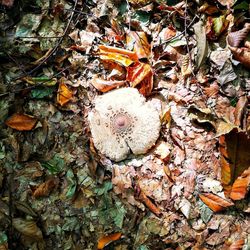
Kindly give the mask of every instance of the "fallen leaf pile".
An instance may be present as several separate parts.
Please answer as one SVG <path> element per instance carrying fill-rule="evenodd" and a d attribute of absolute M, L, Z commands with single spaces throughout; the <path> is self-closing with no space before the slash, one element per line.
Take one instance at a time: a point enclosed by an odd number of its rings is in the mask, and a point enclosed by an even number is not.
<path fill-rule="evenodd" d="M 249 198 L 250 176 L 250 45 L 249 0 L 216 0 L 212 1 L 108 0 L 93 1 L 45 0 L 25 1 L 1 0 L 0 5 L 0 68 L 0 249 L 40 250 L 47 249 L 117 249 L 150 250 L 194 249 L 211 250 L 231 249 L 244 250 L 250 248 L 250 205 Z M 149 105 L 156 115 L 145 124 L 145 117 L 150 116 Z M 120 98 L 113 98 L 115 91 L 127 93 Z M 117 157 L 118 148 L 126 151 L 122 156 Z M 132 99 L 135 91 L 142 101 Z M 91 127 L 98 128 L 97 136 Z M 105 102 L 104 95 L 112 97 Z M 109 145 L 104 151 L 100 145 Z M 120 107 L 120 103 L 126 103 L 125 108 Z M 141 136 L 146 140 L 138 140 Z M 138 116 L 143 122 L 138 122 Z"/>

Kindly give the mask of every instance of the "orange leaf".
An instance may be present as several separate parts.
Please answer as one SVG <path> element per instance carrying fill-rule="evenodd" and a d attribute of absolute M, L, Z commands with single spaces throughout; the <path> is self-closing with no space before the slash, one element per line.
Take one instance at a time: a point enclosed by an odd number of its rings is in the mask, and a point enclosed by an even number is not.
<path fill-rule="evenodd" d="M 32 130 L 35 126 L 37 122 L 37 119 L 31 116 L 25 114 L 21 114 L 15 113 L 17 114 L 13 114 L 10 118 L 6 120 L 5 124 L 10 127 L 19 131 L 28 131 Z"/>
<path fill-rule="evenodd" d="M 107 236 L 105 236 L 103 237 L 98 240 L 98 244 L 97 249 L 102 249 L 106 246 L 112 242 L 120 239 L 122 234 L 120 233 L 113 233 L 115 234 L 111 234 Z"/>
<path fill-rule="evenodd" d="M 113 61 L 117 63 L 119 63 L 124 66 L 127 67 L 133 63 L 133 62 L 138 61 L 138 57 L 137 57 L 136 53 L 131 51 L 119 48 L 109 46 L 99 45 L 99 48 L 100 52 L 99 52 L 101 60 Z"/>
<path fill-rule="evenodd" d="M 239 239 L 241 240 L 238 240 L 232 243 L 228 249 L 231 250 L 242 250 L 243 247 L 245 242 L 244 239 Z"/>
<path fill-rule="evenodd" d="M 139 63 L 136 63 L 132 66 L 127 68 L 127 77 L 126 79 L 131 83 L 132 87 L 135 87 L 144 80 L 147 76 L 152 75 L 152 70 L 150 65 L 145 63 L 137 62 Z"/>
<path fill-rule="evenodd" d="M 52 190 L 53 190 L 57 183 L 56 179 L 52 178 L 54 179 L 50 179 L 43 183 L 38 186 L 33 193 L 33 196 L 36 198 L 46 196 L 48 196 Z"/>
<path fill-rule="evenodd" d="M 137 55 L 139 59 L 143 58 L 147 58 L 150 57 L 151 53 L 151 47 L 149 43 L 145 32 L 129 31 L 127 34 L 126 38 L 126 42 L 129 49 L 133 49 L 133 50 Z"/>
<path fill-rule="evenodd" d="M 250 167 L 242 173 L 242 175 L 237 178 L 233 184 L 230 195 L 230 198 L 234 200 L 240 200 L 244 198 L 247 192 L 247 189 L 250 183 Z"/>
<path fill-rule="evenodd" d="M 216 195 L 209 193 L 204 193 L 199 195 L 200 199 L 212 210 L 215 212 L 218 212 L 230 206 L 235 205 L 230 201 L 228 201 Z"/>
<path fill-rule="evenodd" d="M 146 206 L 147 207 L 148 207 L 150 211 L 154 213 L 155 215 L 160 216 L 161 214 L 161 212 L 159 208 L 146 196 L 142 190 L 140 190 L 139 198 Z"/>
<path fill-rule="evenodd" d="M 113 80 L 115 81 L 104 80 L 96 77 L 95 76 L 92 80 L 91 84 L 98 90 L 102 92 L 107 92 L 111 90 L 120 86 L 121 86 L 125 85 L 126 81 L 117 81 Z"/>
<path fill-rule="evenodd" d="M 66 84 L 62 83 L 60 83 L 59 86 L 57 96 L 57 102 L 62 106 L 69 102 L 73 96 L 73 95 L 72 91 L 68 88 Z"/>

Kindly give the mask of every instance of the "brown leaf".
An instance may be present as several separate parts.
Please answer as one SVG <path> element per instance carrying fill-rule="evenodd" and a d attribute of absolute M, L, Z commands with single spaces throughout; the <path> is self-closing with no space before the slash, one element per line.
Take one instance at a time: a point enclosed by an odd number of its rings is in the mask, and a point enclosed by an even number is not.
<path fill-rule="evenodd" d="M 36 188 L 33 193 L 33 195 L 36 199 L 37 198 L 45 196 L 48 196 L 52 190 L 56 187 L 57 183 L 57 180 L 54 178 L 52 178 L 41 184 L 37 187 Z"/>
<path fill-rule="evenodd" d="M 239 197 L 244 197 L 246 193 L 246 187 L 247 189 L 249 179 L 248 174 L 248 169 L 250 165 L 250 156 L 249 152 L 250 144 L 250 140 L 247 135 L 247 133 L 239 132 L 235 129 L 229 133 L 220 137 L 219 141 L 220 145 L 221 161 L 221 178 L 222 184 L 225 190 L 225 194 L 235 200 L 241 199 Z M 234 190 L 231 197 L 231 193 L 234 186 Z"/>
<path fill-rule="evenodd" d="M 235 181 L 232 186 L 232 188 L 230 194 L 230 198 L 234 200 L 239 200 L 244 199 L 247 192 L 248 186 L 249 188 L 250 180 L 250 167 L 242 173 Z"/>
<path fill-rule="evenodd" d="M 116 233 L 112 234 L 109 235 L 105 236 L 104 236 L 98 240 L 98 244 L 97 249 L 102 249 L 106 246 L 114 241 L 119 240 L 121 238 L 122 234 L 120 233 Z"/>
<path fill-rule="evenodd" d="M 127 34 L 126 39 L 127 46 L 129 49 L 133 49 L 133 50 L 137 55 L 139 59 L 143 58 L 147 58 L 150 57 L 151 53 L 151 47 L 148 41 L 147 36 L 145 32 L 131 31 L 130 30 Z"/>
<path fill-rule="evenodd" d="M 182 57 L 181 72 L 182 76 L 185 78 L 186 78 L 191 75 L 192 71 L 192 67 L 191 62 L 189 56 L 190 55 L 186 55 Z"/>
<path fill-rule="evenodd" d="M 240 126 L 242 121 L 243 115 L 247 105 L 248 101 L 246 96 L 241 96 L 239 99 L 235 108 L 234 114 L 235 118 L 235 125 Z"/>
<path fill-rule="evenodd" d="M 58 91 L 57 94 L 57 102 L 62 106 L 69 102 L 72 98 L 73 96 L 73 92 L 68 88 L 66 84 L 61 82 L 59 85 Z"/>
<path fill-rule="evenodd" d="M 202 193 L 204 194 L 199 194 L 200 199 L 212 210 L 215 212 L 218 212 L 224 210 L 226 208 L 235 205 L 230 201 L 228 201 L 216 195 L 209 193 Z"/>
<path fill-rule="evenodd" d="M 243 29 L 239 30 L 240 31 L 230 32 L 228 35 L 227 40 L 229 45 L 233 47 L 239 47 L 240 43 L 246 38 L 250 30 L 250 23 L 246 23 Z"/>
<path fill-rule="evenodd" d="M 245 67 L 250 68 L 250 49 L 248 48 L 243 48 L 245 47 L 241 48 L 231 47 L 229 46 L 230 49 L 236 60 L 237 60 L 242 63 Z"/>
<path fill-rule="evenodd" d="M 118 87 L 125 85 L 126 81 L 120 81 L 112 80 L 114 81 L 108 80 L 104 80 L 100 78 L 99 78 L 96 76 L 95 75 L 91 82 L 92 85 L 98 90 L 104 93 L 105 92 L 107 92 Z"/>
<path fill-rule="evenodd" d="M 40 228 L 38 228 L 35 222 L 31 220 L 25 220 L 21 218 L 13 218 L 12 223 L 13 223 L 13 227 L 22 234 L 31 238 L 35 240 L 42 240 L 43 238 L 42 232 L 41 232 Z"/>
<path fill-rule="evenodd" d="M 35 126 L 37 122 L 37 119 L 33 117 L 26 114 L 21 114 L 15 113 L 17 114 L 13 114 L 10 118 L 6 120 L 5 124 L 10 127 L 19 131 L 28 131 L 32 130 Z"/>
<path fill-rule="evenodd" d="M 204 88 L 204 90 L 205 94 L 209 97 L 215 96 L 217 95 L 219 91 L 219 87 L 217 83 L 218 82 L 214 82 L 209 86 Z"/>

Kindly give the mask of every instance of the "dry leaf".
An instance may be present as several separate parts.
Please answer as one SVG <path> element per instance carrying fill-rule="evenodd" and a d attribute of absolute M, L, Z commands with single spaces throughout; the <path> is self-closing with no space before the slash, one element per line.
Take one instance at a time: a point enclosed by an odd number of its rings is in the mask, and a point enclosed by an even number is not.
<path fill-rule="evenodd" d="M 104 93 L 105 92 L 107 92 L 115 88 L 125 85 L 126 81 L 118 81 L 104 80 L 100 78 L 99 78 L 96 76 L 94 76 L 91 82 L 92 85 L 98 90 Z"/>
<path fill-rule="evenodd" d="M 205 87 L 204 89 L 204 93 L 209 97 L 215 96 L 217 95 L 219 91 L 219 87 L 217 83 L 218 82 L 213 82 L 209 87 Z"/>
<path fill-rule="evenodd" d="M 98 244 L 97 249 L 102 249 L 106 246 L 114 241 L 118 240 L 120 239 L 122 234 L 120 233 L 113 233 L 115 234 L 111 234 L 107 236 L 105 236 L 103 237 L 98 240 Z"/>
<path fill-rule="evenodd" d="M 233 242 L 228 249 L 229 250 L 242 250 L 244 245 L 245 241 L 244 239 L 240 239 L 238 240 Z"/>
<path fill-rule="evenodd" d="M 230 32 L 228 35 L 227 40 L 229 45 L 233 47 L 239 47 L 240 43 L 246 38 L 250 30 L 250 23 L 246 23 L 243 29 L 239 30 L 240 31 Z"/>
<path fill-rule="evenodd" d="M 65 83 L 60 83 L 59 86 L 57 94 L 57 102 L 62 106 L 69 102 L 73 96 L 73 94 L 71 90 L 69 89 Z"/>
<path fill-rule="evenodd" d="M 191 75 L 192 71 L 192 67 L 191 62 L 189 56 L 190 55 L 186 55 L 182 57 L 181 72 L 182 76 L 185 78 L 186 78 Z"/>
<path fill-rule="evenodd" d="M 159 35 L 161 39 L 162 42 L 166 41 L 170 39 L 176 35 L 176 31 L 175 27 L 174 27 L 170 25 L 170 26 L 167 27 L 162 29 L 162 30 Z"/>
<path fill-rule="evenodd" d="M 244 199 L 247 192 L 248 186 L 249 188 L 250 180 L 250 167 L 242 173 L 235 181 L 232 186 L 232 188 L 230 194 L 230 198 L 234 200 L 239 200 Z"/>
<path fill-rule="evenodd" d="M 245 47 L 241 48 L 231 47 L 229 45 L 229 47 L 231 51 L 234 56 L 235 59 L 242 63 L 245 67 L 250 68 L 250 49 L 248 48 L 243 48 Z"/>
<path fill-rule="evenodd" d="M 155 154 L 164 162 L 168 162 L 170 160 L 171 146 L 171 145 L 163 141 L 161 141 L 156 147 L 154 151 Z"/>
<path fill-rule="evenodd" d="M 37 119 L 33 117 L 26 114 L 21 114 L 15 113 L 17 114 L 14 114 L 9 118 L 6 120 L 5 124 L 10 127 L 19 131 L 28 131 L 32 130 L 35 126 L 37 122 Z"/>
<path fill-rule="evenodd" d="M 245 96 L 241 96 L 239 99 L 235 108 L 234 114 L 235 118 L 235 125 L 237 126 L 241 126 L 241 124 L 244 112 L 248 103 L 247 97 Z"/>
<path fill-rule="evenodd" d="M 212 210 L 215 212 L 218 212 L 230 206 L 231 206 L 235 205 L 230 201 L 228 201 L 216 195 L 209 193 L 202 193 L 204 194 L 199 194 L 200 199 Z"/>
<path fill-rule="evenodd" d="M 126 67 L 130 66 L 132 63 L 138 61 L 138 58 L 136 53 L 131 51 L 119 48 L 109 46 L 99 45 L 99 53 L 100 57 L 102 60 L 113 61 L 122 65 Z"/>
<path fill-rule="evenodd" d="M 149 43 L 145 32 L 129 31 L 127 34 L 126 39 L 127 47 L 132 50 L 136 53 L 139 59 L 143 58 L 147 58 L 150 57 L 151 53 L 151 47 Z"/>
<path fill-rule="evenodd" d="M 35 222 L 31 220 L 25 220 L 21 218 L 13 218 L 12 223 L 13 223 L 13 227 L 22 234 L 31 238 L 35 240 L 42 240 L 43 238 L 42 232 L 41 232 L 40 228 L 38 228 Z"/>
<path fill-rule="evenodd" d="M 222 184 L 225 190 L 225 194 L 235 200 L 239 200 L 241 196 L 243 199 L 246 193 L 246 190 L 249 184 L 249 171 L 248 171 L 250 164 L 250 156 L 249 152 L 250 144 L 250 139 L 248 138 L 246 133 L 241 132 L 237 132 L 237 130 L 232 130 L 231 132 L 225 135 L 220 137 L 219 141 L 220 145 L 221 163 L 221 178 Z M 232 197 L 230 196 L 232 191 Z M 232 189 L 234 186 L 234 190 Z"/>
<path fill-rule="evenodd" d="M 207 46 L 208 48 L 206 37 L 206 33 L 205 28 L 202 21 L 200 21 L 193 25 L 193 26 L 196 38 L 197 46 L 197 53 L 195 61 L 196 61 L 196 69 L 198 69 L 204 61 L 206 57 L 207 53 Z"/>
<path fill-rule="evenodd" d="M 47 196 L 49 195 L 56 186 L 57 184 L 57 182 L 55 178 L 51 179 L 50 179 L 45 182 L 41 184 L 37 187 L 36 188 L 33 193 L 33 196 L 36 198 Z"/>

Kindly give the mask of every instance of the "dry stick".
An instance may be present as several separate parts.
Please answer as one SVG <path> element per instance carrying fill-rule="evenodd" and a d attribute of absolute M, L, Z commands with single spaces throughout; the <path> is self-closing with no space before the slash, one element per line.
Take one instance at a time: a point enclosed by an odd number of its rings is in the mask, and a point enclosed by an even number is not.
<path fill-rule="evenodd" d="M 27 73 L 28 74 L 22 75 L 12 80 L 16 80 L 31 74 L 40 68 L 50 57 L 50 56 L 56 52 L 58 48 L 65 36 L 68 31 L 70 24 L 74 15 L 74 11 L 73 10 L 71 14 L 71 15 L 64 32 L 62 36 L 59 40 L 56 45 L 51 51 L 46 58 L 43 59 L 40 64 Z M 78 0 L 75 0 L 75 3 L 73 9 L 74 10 L 76 9 L 76 6 L 78 2 Z"/>

